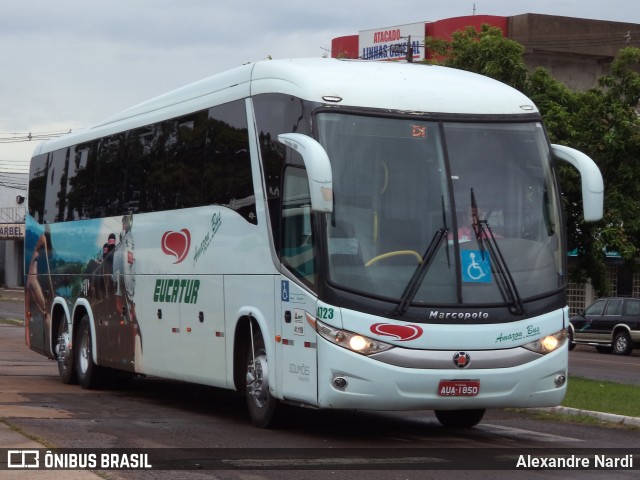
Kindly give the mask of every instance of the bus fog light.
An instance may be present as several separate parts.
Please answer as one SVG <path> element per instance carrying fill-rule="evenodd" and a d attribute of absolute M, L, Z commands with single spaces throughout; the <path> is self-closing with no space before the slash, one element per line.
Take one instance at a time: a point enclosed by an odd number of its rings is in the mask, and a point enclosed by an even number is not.
<path fill-rule="evenodd" d="M 557 387 L 562 387 L 566 382 L 566 376 L 563 374 L 558 374 L 555 379 L 555 383 Z"/>
<path fill-rule="evenodd" d="M 333 379 L 333 383 L 334 387 L 340 390 L 344 390 L 347 386 L 348 384 L 347 380 L 343 377 L 336 377 Z"/>

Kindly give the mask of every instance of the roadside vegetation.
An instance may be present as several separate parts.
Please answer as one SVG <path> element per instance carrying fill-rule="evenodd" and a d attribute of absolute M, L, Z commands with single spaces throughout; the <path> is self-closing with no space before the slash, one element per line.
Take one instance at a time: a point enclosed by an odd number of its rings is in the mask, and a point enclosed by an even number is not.
<path fill-rule="evenodd" d="M 24 324 L 25 323 L 21 320 L 16 319 L 0 318 L 0 324 L 4 324 L 18 326 L 23 326 Z"/>
<path fill-rule="evenodd" d="M 566 407 L 599 412 L 610 413 L 633 417 L 640 417 L 640 386 L 623 384 L 605 381 L 587 379 L 571 376 L 569 379 L 567 393 L 562 405 Z"/>

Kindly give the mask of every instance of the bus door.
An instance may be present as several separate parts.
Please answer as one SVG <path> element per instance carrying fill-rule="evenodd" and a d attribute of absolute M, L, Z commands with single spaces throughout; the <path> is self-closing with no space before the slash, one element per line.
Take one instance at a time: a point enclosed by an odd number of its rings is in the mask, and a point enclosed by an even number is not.
<path fill-rule="evenodd" d="M 288 279 L 282 279 L 280 283 L 281 305 L 281 354 L 283 373 L 283 394 L 286 399 L 295 400 L 317 404 L 317 345 L 316 332 L 308 319 L 315 317 L 316 300 L 307 292 Z"/>
<path fill-rule="evenodd" d="M 308 319 L 315 317 L 316 299 L 311 292 L 316 282 L 316 263 L 315 263 L 311 205 L 306 169 L 290 165 L 285 168 L 283 179 L 281 221 L 280 256 L 283 268 L 296 276 L 297 280 L 280 277 L 281 317 L 281 349 L 283 393 L 287 399 L 304 401 L 317 404 L 317 346 L 316 333 Z M 297 283 L 307 285 L 307 289 Z"/>

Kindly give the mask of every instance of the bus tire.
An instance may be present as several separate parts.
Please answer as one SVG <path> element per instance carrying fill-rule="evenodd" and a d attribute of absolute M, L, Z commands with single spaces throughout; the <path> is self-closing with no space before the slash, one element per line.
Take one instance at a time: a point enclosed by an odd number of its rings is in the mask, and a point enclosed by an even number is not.
<path fill-rule="evenodd" d="M 75 358 L 76 370 L 78 381 L 82 388 L 89 389 L 97 388 L 103 385 L 105 376 L 104 369 L 93 362 L 92 353 L 92 338 L 89 317 L 85 314 L 82 318 L 77 333 L 77 341 L 75 342 Z"/>
<path fill-rule="evenodd" d="M 67 320 L 66 314 L 60 321 L 58 325 L 56 341 L 54 348 L 55 357 L 58 365 L 58 371 L 63 384 L 72 384 L 77 383 L 77 376 L 74 366 L 74 351 L 71 347 L 70 331 L 68 319 Z"/>
<path fill-rule="evenodd" d="M 269 428 L 274 427 L 278 424 L 280 407 L 278 399 L 272 396 L 269 389 L 269 372 L 267 354 L 262 336 L 259 332 L 254 335 L 254 344 L 255 356 L 250 347 L 248 349 L 246 364 L 246 397 L 249 414 L 253 424 L 262 428 Z"/>
<path fill-rule="evenodd" d="M 574 338 L 573 330 L 571 329 L 569 329 L 569 336 L 568 349 L 569 351 L 573 351 L 575 349 L 576 345 Z"/>
<path fill-rule="evenodd" d="M 470 409 L 468 410 L 435 410 L 434 412 L 438 420 L 444 427 L 453 428 L 470 428 L 476 426 L 482 419 L 485 413 L 485 409 Z"/>

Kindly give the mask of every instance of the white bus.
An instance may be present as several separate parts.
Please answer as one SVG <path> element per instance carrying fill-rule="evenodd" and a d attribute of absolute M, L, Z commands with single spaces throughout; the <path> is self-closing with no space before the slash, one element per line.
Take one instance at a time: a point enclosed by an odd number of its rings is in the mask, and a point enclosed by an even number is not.
<path fill-rule="evenodd" d="M 539 112 L 528 98 L 499 82 L 467 72 L 415 64 L 319 59 L 257 62 L 217 75 L 130 108 L 93 128 L 41 144 L 31 161 L 25 243 L 26 341 L 30 348 L 57 361 L 62 381 L 91 389 L 143 374 L 244 391 L 251 420 L 260 427 L 275 424 L 285 404 L 326 408 L 376 410 L 433 410 L 445 426 L 476 426 L 487 408 L 559 405 L 566 391 L 568 310 L 566 306 L 567 256 L 560 197 L 555 168 L 557 158 L 571 162 L 582 174 L 585 221 L 601 218 L 603 189 L 600 171 L 587 156 L 569 148 L 549 145 Z"/>

